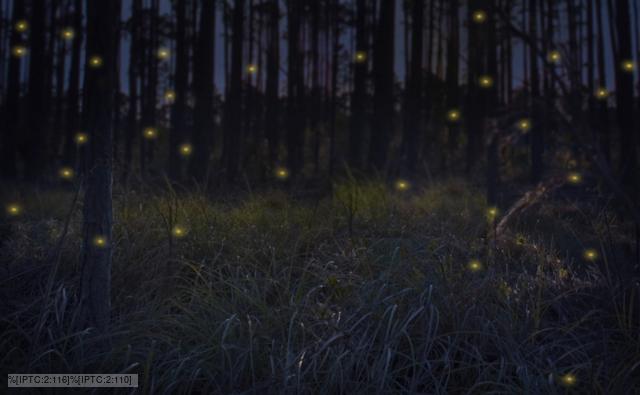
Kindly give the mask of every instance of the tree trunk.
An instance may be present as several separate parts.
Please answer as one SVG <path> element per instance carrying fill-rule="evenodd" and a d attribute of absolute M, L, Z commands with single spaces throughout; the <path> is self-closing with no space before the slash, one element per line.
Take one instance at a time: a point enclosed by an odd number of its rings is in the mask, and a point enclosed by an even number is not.
<path fill-rule="evenodd" d="M 411 53 L 409 74 L 406 79 L 406 96 L 407 94 L 404 124 L 404 137 L 403 141 L 404 149 L 404 163 L 403 170 L 411 177 L 415 171 L 418 160 L 419 135 L 424 131 L 424 127 L 422 114 L 422 100 L 423 70 L 422 66 L 423 56 L 424 1 L 425 0 L 414 0 L 412 4 L 411 17 Z"/>
<path fill-rule="evenodd" d="M 189 77 L 189 55 L 186 32 L 187 24 L 187 13 L 186 6 L 187 0 L 177 0 L 175 4 L 176 20 L 176 63 L 174 75 L 175 85 L 175 100 L 171 109 L 171 127 L 169 141 L 169 150 L 168 173 L 170 178 L 175 181 L 180 179 L 182 172 L 182 166 L 179 155 L 179 146 L 186 142 L 186 130 L 185 114 L 187 110 L 186 100 Z"/>
<path fill-rule="evenodd" d="M 20 123 L 21 119 L 20 114 L 21 110 L 20 99 L 20 86 L 22 58 L 11 54 L 9 61 L 7 80 L 7 89 L 4 110 L 4 121 L 7 128 L 0 135 L 2 139 L 2 155 L 0 160 L 2 164 L 2 177 L 6 180 L 16 180 L 18 176 L 17 163 L 17 155 L 19 131 L 21 127 Z M 14 5 L 13 13 L 11 21 L 11 26 L 15 26 L 16 23 L 25 17 L 25 1 L 17 1 Z M 11 29 L 10 38 L 9 42 L 11 51 L 19 45 L 24 45 L 23 34 L 19 32 L 15 29 Z"/>
<path fill-rule="evenodd" d="M 45 30 L 46 8 L 45 0 L 33 0 L 32 7 L 31 25 L 29 36 L 30 57 L 28 91 L 27 102 L 28 114 L 36 115 L 27 117 L 26 139 L 21 147 L 24 156 L 25 180 L 34 181 L 42 176 L 45 162 L 41 159 L 45 157 L 45 145 L 46 131 L 45 127 L 48 123 L 48 107 L 46 101 L 48 94 L 46 87 L 46 77 L 47 73 L 42 71 L 42 67 L 46 64 L 46 34 Z"/>
<path fill-rule="evenodd" d="M 268 144 L 269 160 L 270 167 L 275 166 L 278 160 L 279 142 L 279 112 L 280 58 L 280 23 L 279 25 L 280 13 L 279 0 L 271 0 L 268 7 L 269 21 L 269 39 L 267 57 L 266 98 L 265 121 L 265 131 Z"/>
<path fill-rule="evenodd" d="M 85 116 L 90 148 L 89 165 L 87 169 L 83 211 L 83 242 L 80 309 L 80 327 L 96 327 L 101 333 L 108 326 L 110 318 L 112 243 L 112 133 L 113 71 L 116 67 L 113 52 L 115 32 L 114 21 L 115 3 L 110 1 L 87 1 L 87 43 L 85 75 L 85 83 L 86 101 Z M 103 60 L 103 67 L 91 67 L 88 60 L 93 56 L 100 56 Z"/>
<path fill-rule="evenodd" d="M 620 156 L 621 173 L 623 185 L 634 199 L 637 195 L 637 144 L 637 131 L 634 127 L 633 109 L 634 97 L 633 93 L 634 87 L 634 74 L 623 69 L 621 62 L 631 61 L 632 57 L 631 43 L 632 39 L 631 35 L 630 10 L 628 0 L 616 0 L 615 24 L 617 31 L 619 62 L 615 65 L 617 117 L 619 126 L 621 147 Z"/>
<path fill-rule="evenodd" d="M 301 29 L 302 5 L 300 1 L 296 0 L 288 0 L 288 90 L 287 138 L 287 163 L 291 173 L 294 177 L 301 173 L 304 165 L 304 118 L 302 114 L 304 113 L 304 63 L 303 54 L 301 50 Z"/>
<path fill-rule="evenodd" d="M 242 84 L 243 56 L 244 16 L 245 0 L 236 0 L 233 11 L 232 22 L 232 34 L 230 74 L 230 79 L 227 98 L 226 98 L 224 119 L 225 131 L 224 153 L 227 175 L 227 181 L 233 184 L 239 171 L 240 155 L 241 151 L 240 148 L 242 132 Z"/>
<path fill-rule="evenodd" d="M 383 172 L 386 166 L 389 145 L 394 129 L 394 84 L 395 12 L 396 4 L 395 0 L 381 0 L 378 22 L 374 46 L 374 104 L 373 124 L 376 128 L 372 130 L 369 157 L 370 166 L 375 170 Z"/>
<path fill-rule="evenodd" d="M 360 168 L 362 164 L 362 149 L 366 128 L 366 99 L 367 95 L 366 88 L 369 60 L 369 56 L 367 20 L 367 4 L 366 0 L 357 0 L 356 7 L 356 52 L 354 62 L 354 75 L 353 79 L 354 83 L 351 100 L 350 136 L 349 145 L 349 162 L 352 167 L 356 168 Z"/>

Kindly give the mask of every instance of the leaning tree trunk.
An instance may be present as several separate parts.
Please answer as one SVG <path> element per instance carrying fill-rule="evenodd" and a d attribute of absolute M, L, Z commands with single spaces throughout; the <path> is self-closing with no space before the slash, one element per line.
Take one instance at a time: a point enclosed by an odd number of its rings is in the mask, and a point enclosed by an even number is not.
<path fill-rule="evenodd" d="M 112 75 L 115 68 L 115 59 L 111 56 L 113 52 L 115 31 L 114 21 L 115 3 L 110 1 L 87 1 L 87 39 L 85 75 L 85 87 L 86 97 L 85 120 L 89 136 L 90 152 L 86 177 L 83 213 L 83 242 L 80 309 L 80 323 L 82 327 L 94 327 L 103 332 L 109 324 L 111 301 L 112 225 L 112 108 L 114 84 Z M 103 59 L 102 67 L 91 67 L 89 59 L 97 55 Z"/>

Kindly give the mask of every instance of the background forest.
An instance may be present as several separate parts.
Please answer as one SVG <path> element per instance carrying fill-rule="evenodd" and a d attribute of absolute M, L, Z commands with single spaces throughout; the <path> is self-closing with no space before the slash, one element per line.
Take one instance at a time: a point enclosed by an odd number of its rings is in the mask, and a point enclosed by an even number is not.
<path fill-rule="evenodd" d="M 0 0 L 0 202 L 6 207 L 0 222 L 0 366 L 3 373 L 138 373 L 143 393 L 581 393 L 626 394 L 640 387 L 640 228 L 638 155 L 640 122 L 640 0 Z"/>

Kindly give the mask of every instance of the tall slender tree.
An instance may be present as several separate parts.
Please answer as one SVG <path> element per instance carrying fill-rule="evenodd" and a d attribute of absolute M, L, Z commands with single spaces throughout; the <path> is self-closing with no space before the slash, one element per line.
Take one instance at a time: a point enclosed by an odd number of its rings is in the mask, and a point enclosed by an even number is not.
<path fill-rule="evenodd" d="M 226 167 L 228 182 L 234 182 L 238 174 L 239 170 L 241 150 L 240 146 L 242 133 L 242 91 L 243 55 L 244 19 L 245 0 L 235 0 L 234 5 L 232 19 L 232 33 L 231 54 L 230 75 L 225 106 L 224 121 L 224 160 Z"/>
<path fill-rule="evenodd" d="M 370 166 L 376 170 L 384 172 L 387 162 L 389 143 L 393 134 L 395 121 L 394 99 L 395 19 L 395 12 L 396 4 L 395 0 L 381 0 L 375 39 L 373 68 L 374 92 L 373 106 L 374 110 L 372 125 L 376 125 L 371 134 L 369 160 Z"/>
<path fill-rule="evenodd" d="M 80 326 L 85 327 L 96 327 L 100 332 L 106 329 L 110 320 L 111 295 L 112 231 L 113 216 L 112 211 L 112 117 L 115 59 L 113 54 L 115 31 L 115 3 L 111 1 L 87 1 L 87 40 L 84 87 L 87 97 L 85 103 L 84 115 L 89 137 L 90 153 L 86 176 L 83 212 L 83 243 L 80 296 Z"/>
<path fill-rule="evenodd" d="M 12 55 L 9 59 L 6 94 L 4 104 L 4 115 L 5 129 L 1 135 L 2 141 L 2 154 L 0 160 L 2 164 L 1 168 L 3 179 L 8 180 L 14 180 L 18 178 L 17 156 L 19 131 L 21 127 L 20 106 L 21 66 L 24 59 L 15 51 L 24 46 L 24 37 L 22 32 L 15 28 L 16 24 L 24 19 L 25 15 L 25 2 L 19 1 L 14 4 L 11 22 L 12 29 L 10 35 L 9 43 Z"/>
<path fill-rule="evenodd" d="M 189 172 L 191 177 L 198 181 L 203 182 L 206 178 L 213 139 L 214 127 L 213 109 L 214 81 L 215 22 L 216 10 L 214 2 L 209 0 L 202 0 L 199 32 L 194 62 L 194 90 L 195 98 L 193 140 L 195 151 L 193 157 L 189 164 Z"/>
<path fill-rule="evenodd" d="M 46 0 L 34 0 L 32 4 L 31 29 L 29 36 L 30 48 L 28 90 L 28 114 L 38 114 L 38 116 L 27 116 L 27 127 L 25 131 L 26 138 L 20 148 L 25 160 L 25 180 L 34 181 L 42 176 L 45 162 L 41 160 L 45 155 L 46 122 L 41 121 L 48 118 L 48 105 L 46 99 L 48 95 L 46 84 L 47 73 L 40 70 L 46 62 Z"/>

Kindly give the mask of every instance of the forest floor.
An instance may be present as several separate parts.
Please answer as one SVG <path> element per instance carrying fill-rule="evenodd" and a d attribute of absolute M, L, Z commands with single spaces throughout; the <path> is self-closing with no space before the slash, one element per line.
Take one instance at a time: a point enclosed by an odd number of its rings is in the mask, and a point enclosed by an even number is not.
<path fill-rule="evenodd" d="M 577 200 L 561 189 L 511 222 L 508 238 L 497 244 L 490 238 L 493 226 L 482 191 L 458 180 L 398 191 L 381 181 L 337 183 L 330 197 L 298 199 L 278 189 L 213 200 L 196 193 L 115 191 L 112 284 L 112 324 L 107 334 L 75 329 L 82 216 L 81 201 L 72 206 L 73 190 L 24 191 L 21 216 L 3 219 L 0 228 L 0 331 L 0 369 L 7 373 L 139 373 L 143 393 L 370 393 L 474 394 L 479 393 L 530 394 L 592 393 L 625 394 L 640 384 L 640 333 L 624 276 L 615 268 L 633 264 L 635 241 L 632 230 L 606 202 Z"/>

